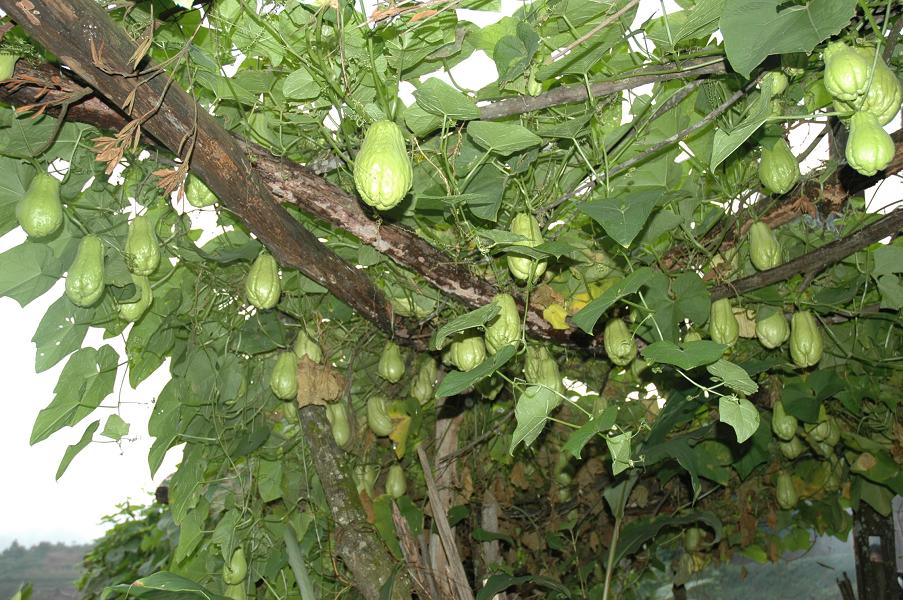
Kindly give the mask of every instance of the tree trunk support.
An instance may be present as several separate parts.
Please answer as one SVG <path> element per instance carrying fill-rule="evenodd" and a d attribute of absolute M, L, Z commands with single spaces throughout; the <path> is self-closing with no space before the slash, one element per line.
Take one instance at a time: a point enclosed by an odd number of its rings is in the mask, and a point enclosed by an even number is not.
<path fill-rule="evenodd" d="M 886 517 L 880 514 L 865 502 L 860 501 L 859 507 L 854 513 L 853 542 L 856 565 L 857 587 L 860 600 L 900 600 L 900 590 L 896 580 L 895 529 L 892 514 Z"/>

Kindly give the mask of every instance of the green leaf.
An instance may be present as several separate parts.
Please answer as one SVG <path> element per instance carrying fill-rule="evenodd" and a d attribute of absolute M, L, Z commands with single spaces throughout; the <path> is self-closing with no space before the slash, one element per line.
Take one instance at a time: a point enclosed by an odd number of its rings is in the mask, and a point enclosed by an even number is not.
<path fill-rule="evenodd" d="M 599 433 L 609 430 L 614 425 L 618 415 L 618 407 L 613 405 L 606 408 L 601 414 L 597 415 L 585 423 L 578 429 L 572 432 L 562 449 L 562 453 L 570 453 L 575 459 L 580 459 L 582 450 L 592 437 Z"/>
<path fill-rule="evenodd" d="M 520 125 L 512 123 L 502 123 L 478 121 L 473 121 L 468 124 L 467 131 L 477 144 L 486 149 L 504 156 L 541 144 L 541 138 Z"/>
<path fill-rule="evenodd" d="M 733 390 L 741 394 L 750 395 L 758 391 L 758 385 L 750 378 L 748 374 L 742 367 L 724 359 L 721 359 L 707 367 L 708 372 L 717 380 L 721 381 L 727 386 Z"/>
<path fill-rule="evenodd" d="M 578 205 L 580 211 L 589 216 L 600 224 L 609 236 L 626 249 L 644 226 L 652 211 L 657 207 L 663 196 L 662 190 L 646 190 L 637 192 L 628 193 L 610 198 L 588 202 Z"/>
<path fill-rule="evenodd" d="M 903 307 L 903 288 L 897 275 L 890 274 L 886 274 L 879 277 L 877 283 L 879 291 L 881 295 L 881 308 L 886 309 L 897 310 Z"/>
<path fill-rule="evenodd" d="M 487 164 L 480 167 L 468 183 L 465 192 L 467 206 L 471 213 L 478 218 L 493 222 L 497 220 L 498 211 L 501 205 L 504 191 L 508 176 L 493 165 Z"/>
<path fill-rule="evenodd" d="M 505 574 L 494 574 L 489 577 L 475 597 L 475 600 L 492 600 L 496 595 L 510 587 L 522 584 L 532 580 L 533 576 L 521 576 L 517 577 Z"/>
<path fill-rule="evenodd" d="M 6 157 L 0 156 L 0 170 L 4 175 L 0 180 L 0 237 L 18 226 L 15 210 L 18 201 L 23 197 L 34 174 L 34 168 L 26 162 Z"/>
<path fill-rule="evenodd" d="M 683 350 L 670 341 L 661 341 L 655 342 L 644 348 L 642 352 L 644 357 L 647 361 L 674 365 L 684 370 L 690 370 L 697 367 L 713 363 L 720 359 L 726 347 L 721 344 L 706 340 L 685 343 Z"/>
<path fill-rule="evenodd" d="M 625 524 L 620 536 L 615 554 L 615 564 L 639 550 L 646 542 L 654 537 L 663 529 L 667 527 L 678 527 L 692 523 L 701 522 L 709 526 L 715 534 L 713 545 L 720 541 L 721 537 L 722 525 L 720 520 L 715 514 L 708 512 L 701 512 L 678 516 L 662 516 L 649 519 L 642 519 Z"/>
<path fill-rule="evenodd" d="M 797 52 L 809 53 L 821 42 L 842 30 L 854 15 L 857 0 L 809 0 L 805 2 L 787 2 L 783 0 L 727 0 L 720 21 L 720 28 L 723 34 L 726 54 L 733 69 L 745 77 L 769 55 Z"/>
<path fill-rule="evenodd" d="M 45 439 L 63 427 L 74 425 L 87 416 L 113 391 L 118 360 L 118 355 L 110 346 L 106 345 L 99 350 L 92 348 L 82 348 L 71 356 L 61 373 L 55 391 L 56 395 L 50 405 L 40 411 L 33 427 L 30 442 L 33 445 Z"/>
<path fill-rule="evenodd" d="M 197 583 L 179 575 L 165 571 L 161 571 L 140 579 L 132 583 L 122 584 L 106 588 L 105 592 L 110 591 L 117 593 L 125 594 L 129 597 L 147 598 L 149 600 L 194 600 L 198 599 L 211 600 L 229 600 L 225 597 L 210 591 Z"/>
<path fill-rule="evenodd" d="M 590 335 L 598 320 L 615 302 L 628 295 L 636 292 L 645 285 L 656 273 L 647 267 L 641 267 L 616 284 L 610 287 L 600 296 L 592 301 L 575 314 L 572 318 L 575 325 Z"/>
<path fill-rule="evenodd" d="M 490 302 L 489 304 L 459 316 L 437 330 L 431 347 L 437 350 L 441 350 L 450 336 L 458 332 L 483 325 L 491 320 L 499 313 L 500 309 L 496 303 Z"/>
<path fill-rule="evenodd" d="M 257 479 L 258 491 L 263 502 L 270 502 L 278 499 L 282 497 L 282 462 L 260 459 Z"/>
<path fill-rule="evenodd" d="M 712 143 L 712 153 L 709 167 L 713 170 L 727 158 L 759 129 L 771 115 L 771 84 L 770 80 L 766 80 L 763 84 L 759 95 L 753 104 L 749 107 L 749 111 L 743 120 L 729 131 L 720 128 L 716 129 Z"/>
<path fill-rule="evenodd" d="M 626 432 L 618 435 L 606 438 L 606 442 L 611 458 L 613 475 L 617 475 L 631 466 L 631 445 L 632 433 Z"/>
<path fill-rule="evenodd" d="M 108 417 L 101 435 L 114 440 L 119 440 L 128 434 L 130 427 L 130 425 L 122 419 L 119 415 L 114 413 Z"/>
<path fill-rule="evenodd" d="M 481 116 L 474 100 L 441 80 L 434 77 L 424 82 L 414 93 L 418 105 L 422 107 L 426 112 L 439 116 L 445 116 L 453 120 L 466 120 L 477 119 Z"/>
<path fill-rule="evenodd" d="M 307 68 L 302 66 L 288 75 L 283 83 L 282 91 L 287 99 L 296 100 L 303 100 L 317 98 L 321 92 L 321 87 L 313 78 Z"/>
<path fill-rule="evenodd" d="M 424 137 L 431 133 L 442 126 L 442 118 L 426 111 L 418 104 L 415 103 L 405 109 L 404 114 L 404 121 L 408 128 L 418 137 Z"/>
<path fill-rule="evenodd" d="M 35 365 L 36 372 L 40 373 L 52 367 L 69 354 L 80 348 L 89 327 L 94 311 L 76 306 L 64 295 L 50 306 L 41 321 L 32 339 L 36 346 Z"/>
<path fill-rule="evenodd" d="M 742 443 L 748 439 L 755 433 L 759 426 L 760 417 L 757 409 L 752 403 L 745 399 L 731 395 L 720 397 L 719 402 L 719 420 L 729 425 L 735 430 L 738 443 Z"/>
<path fill-rule="evenodd" d="M 903 246 L 887 245 L 876 249 L 872 254 L 874 262 L 871 273 L 877 279 L 882 275 L 899 273 L 903 273 Z"/>
<path fill-rule="evenodd" d="M 498 350 L 494 356 L 488 357 L 479 365 L 473 369 L 465 372 L 454 370 L 445 375 L 438 387 L 435 394 L 437 398 L 453 396 L 469 388 L 478 382 L 496 372 L 514 356 L 515 348 L 512 344 Z"/>
<path fill-rule="evenodd" d="M 512 437 L 509 453 L 513 455 L 516 446 L 522 442 L 526 446 L 530 446 L 542 432 L 549 415 L 561 402 L 560 396 L 550 389 L 542 386 L 533 385 L 525 388 L 518 398 L 515 408 L 516 427 Z"/>
<path fill-rule="evenodd" d="M 693 8 L 689 11 L 685 20 L 673 35 L 673 44 L 675 45 L 684 40 L 702 37 L 707 37 L 718 28 L 718 22 L 723 10 L 725 0 L 699 0 Z"/>
<path fill-rule="evenodd" d="M 82 436 L 78 442 L 72 445 L 68 446 L 60 463 L 56 475 L 56 480 L 60 479 L 67 469 L 69 465 L 76 455 L 92 441 L 93 434 L 98 428 L 100 421 L 96 420 L 89 425 L 85 430 Z"/>
<path fill-rule="evenodd" d="M 0 254 L 0 295 L 12 298 L 18 302 L 23 307 L 50 289 L 59 278 L 62 273 L 62 266 L 49 246 L 43 244 L 27 241 Z"/>
<path fill-rule="evenodd" d="M 520 21 L 517 25 L 517 35 L 507 35 L 498 40 L 493 51 L 493 57 L 498 73 L 498 85 L 503 85 L 523 75 L 528 68 L 539 46 L 540 37 L 527 23 Z"/>

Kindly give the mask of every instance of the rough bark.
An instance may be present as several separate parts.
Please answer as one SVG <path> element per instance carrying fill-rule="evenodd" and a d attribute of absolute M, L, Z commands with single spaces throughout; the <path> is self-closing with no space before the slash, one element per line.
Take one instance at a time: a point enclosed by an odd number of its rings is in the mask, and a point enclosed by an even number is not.
<path fill-rule="evenodd" d="M 865 502 L 860 502 L 859 508 L 854 513 L 853 537 L 858 595 L 861 600 L 899 600 L 900 590 L 896 580 L 895 528 L 892 514 L 886 517 L 881 515 Z"/>
<path fill-rule="evenodd" d="M 123 29 L 109 18 L 102 6 L 90 0 L 39 0 L 24 2 L 0 0 L 0 6 L 37 41 L 54 53 L 86 83 L 117 107 L 130 107 L 128 113 L 140 127 L 178 156 L 191 149 L 191 166 L 232 212 L 245 222 L 284 267 L 297 269 L 329 290 L 383 330 L 392 332 L 391 308 L 381 293 L 364 274 L 342 260 L 305 229 L 275 201 L 236 140 L 185 92 L 162 72 L 149 72 L 151 65 L 142 65 L 142 75 L 135 71 L 129 63 L 137 47 Z M 127 136 L 120 140 L 123 147 L 129 147 L 133 139 Z"/>

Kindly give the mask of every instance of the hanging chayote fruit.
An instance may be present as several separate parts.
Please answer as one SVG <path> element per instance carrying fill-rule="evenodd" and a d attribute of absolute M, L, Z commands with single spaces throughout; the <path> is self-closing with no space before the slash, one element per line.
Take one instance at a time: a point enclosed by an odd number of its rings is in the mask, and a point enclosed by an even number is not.
<path fill-rule="evenodd" d="M 884 169 L 889 165 L 895 154 L 895 146 L 892 138 L 879 123 L 876 117 L 870 113 L 860 112 L 853 114 L 849 122 L 850 128 L 845 150 L 845 156 L 848 164 L 858 172 L 866 176 L 871 176 Z"/>
<path fill-rule="evenodd" d="M 411 396 L 415 399 L 422 405 L 428 403 L 432 398 L 438 372 L 436 360 L 430 356 L 425 356 L 421 365 L 411 384 Z"/>
<path fill-rule="evenodd" d="M 879 55 L 876 57 L 874 48 L 855 48 L 854 51 L 858 52 L 866 61 L 870 68 L 867 89 L 863 95 L 852 101 L 845 101 L 841 99 L 835 99 L 834 106 L 838 112 L 845 113 L 865 112 L 874 115 L 881 126 L 885 125 L 890 122 L 900 109 L 901 99 L 903 95 L 903 87 L 894 73 L 886 64 Z M 877 59 L 872 70 L 872 64 Z"/>
<path fill-rule="evenodd" d="M 558 364 L 545 346 L 535 345 L 527 345 L 524 367 L 524 375 L 527 382 L 534 385 L 541 385 L 548 388 L 557 393 L 562 394 L 564 390 Z"/>
<path fill-rule="evenodd" d="M 190 205 L 196 208 L 203 208 L 217 203 L 217 198 L 213 192 L 207 188 L 205 184 L 198 178 L 193 176 L 189 176 L 185 189 L 185 195 Z"/>
<path fill-rule="evenodd" d="M 276 396 L 282 400 L 294 400 L 298 393 L 297 370 L 297 357 L 292 351 L 283 351 L 279 355 L 270 377 L 270 385 L 271 389 Z"/>
<path fill-rule="evenodd" d="M 127 266 L 131 272 L 137 275 L 149 276 L 158 268 L 161 259 L 160 248 L 151 220 L 146 216 L 141 215 L 134 218 L 129 226 L 128 234 L 125 246 L 125 258 Z"/>
<path fill-rule="evenodd" d="M 794 313 L 791 322 L 790 347 L 791 357 L 796 365 L 801 368 L 811 367 L 817 364 L 821 358 L 823 350 L 823 340 L 818 324 L 810 311 L 801 311 Z"/>
<path fill-rule="evenodd" d="M 397 383 L 403 377 L 405 370 L 405 364 L 400 352 L 398 345 L 390 341 L 385 345 L 378 363 L 378 375 L 390 383 Z"/>
<path fill-rule="evenodd" d="M 411 188 L 413 177 L 412 166 L 401 129 L 393 121 L 383 120 L 375 123 L 369 127 L 354 163 L 353 171 L 356 188 L 366 204 L 382 211 L 391 209 L 399 203 Z"/>
<path fill-rule="evenodd" d="M 57 232 L 62 224 L 63 218 L 63 210 L 60 198 L 60 184 L 58 180 L 47 173 L 40 172 L 36 174 L 32 179 L 25 194 L 18 202 L 15 210 L 18 223 L 30 237 L 41 238 L 49 236 Z"/>
<path fill-rule="evenodd" d="M 345 447 L 350 440 L 350 436 L 351 430 L 348 415 L 344 403 L 340 401 L 326 405 L 326 417 L 331 426 L 331 432 L 335 442 L 340 447 Z"/>
<path fill-rule="evenodd" d="M 718 343 L 731 346 L 736 342 L 739 336 L 739 324 L 728 299 L 722 298 L 712 302 L 710 310 L 709 329 L 709 333 L 712 340 Z"/>
<path fill-rule="evenodd" d="M 768 349 L 776 349 L 789 339 L 790 329 L 786 318 L 781 310 L 770 307 L 763 307 L 758 314 L 755 327 L 756 336 L 762 346 Z"/>
<path fill-rule="evenodd" d="M 245 554 L 243 548 L 240 546 L 235 549 L 229 562 L 224 564 L 222 576 L 224 582 L 229 585 L 236 585 L 241 583 L 247 577 L 248 566 Z"/>
<path fill-rule="evenodd" d="M 369 398 L 367 404 L 367 415 L 368 425 L 373 433 L 378 436 L 387 436 L 393 431 L 394 427 L 392 421 L 387 412 L 386 399 L 380 395 L 374 395 Z"/>
<path fill-rule="evenodd" d="M 548 267 L 546 259 L 539 260 L 514 254 L 508 254 L 506 258 L 509 270 L 516 280 L 523 283 L 535 283 Z M 527 239 L 513 243 L 516 246 L 535 247 L 541 245 L 544 241 L 537 220 L 529 213 L 519 213 L 513 219 L 510 226 L 510 232 L 523 236 Z"/>
<path fill-rule="evenodd" d="M 781 195 L 791 190 L 799 180 L 801 174 L 799 165 L 789 146 L 783 138 L 776 141 L 772 147 L 761 146 L 761 159 L 759 165 L 759 178 L 764 187 L 773 193 Z"/>
<path fill-rule="evenodd" d="M 625 366 L 631 363 L 637 355 L 637 347 L 633 336 L 622 319 L 618 318 L 612 318 L 606 325 L 603 334 L 604 347 L 609 360 L 616 365 L 621 366 Z"/>
<path fill-rule="evenodd" d="M 512 296 L 504 292 L 495 296 L 493 302 L 500 307 L 499 313 L 485 326 L 485 346 L 490 355 L 494 355 L 500 348 L 518 341 L 521 336 L 521 322 L 516 304 Z"/>
<path fill-rule="evenodd" d="M 449 357 L 452 363 L 461 371 L 469 371 L 481 364 L 486 357 L 485 345 L 482 337 L 478 332 L 470 330 L 459 334 L 454 337 L 449 350 Z"/>
<path fill-rule="evenodd" d="M 756 222 L 750 228 L 748 234 L 750 246 L 750 258 L 755 268 L 761 271 L 771 269 L 780 265 L 782 261 L 782 248 L 774 233 L 766 223 L 760 222 Z"/>
<path fill-rule="evenodd" d="M 864 94 L 869 82 L 871 64 L 867 58 L 842 42 L 833 42 L 828 45 L 824 52 L 824 83 L 827 90 L 834 98 L 844 101 L 854 101 Z"/>
<path fill-rule="evenodd" d="M 266 252 L 260 254 L 252 265 L 245 280 L 245 290 L 248 301 L 252 306 L 262 310 L 273 308 L 277 305 L 281 294 L 281 283 L 278 273 L 278 267 L 274 258 Z"/>
<path fill-rule="evenodd" d="M 401 465 L 393 464 L 389 469 L 385 485 L 387 494 L 388 494 L 394 498 L 399 498 L 405 494 L 407 488 L 404 471 Z"/>
<path fill-rule="evenodd" d="M 795 459 L 805 452 L 806 447 L 805 446 L 798 436 L 795 436 L 788 441 L 778 441 L 779 448 L 783 456 L 789 460 L 793 460 Z"/>
<path fill-rule="evenodd" d="M 305 357 L 315 363 L 320 363 L 323 358 L 322 351 L 320 347 L 306 331 L 302 327 L 299 331 L 295 342 L 293 348 L 294 353 L 299 359 Z"/>
<path fill-rule="evenodd" d="M 100 299 L 104 292 L 104 251 L 102 242 L 97 236 L 89 235 L 83 238 L 79 244 L 77 254 L 68 272 L 65 285 L 65 291 L 68 298 L 76 305 L 86 307 L 93 305 Z"/>
<path fill-rule="evenodd" d="M 778 474 L 776 482 L 776 498 L 779 505 L 782 509 L 787 510 L 793 509 L 798 504 L 798 495 L 794 486 L 791 475 L 783 471 Z"/>
<path fill-rule="evenodd" d="M 119 313 L 120 317 L 129 322 L 134 322 L 139 320 L 150 306 L 153 300 L 153 294 L 149 279 L 145 276 L 141 276 L 132 274 L 132 279 L 135 285 L 139 295 L 138 299 L 133 302 L 123 302 L 119 304 Z"/>
<path fill-rule="evenodd" d="M 785 441 L 789 441 L 795 437 L 798 426 L 798 422 L 796 417 L 785 412 L 782 401 L 778 399 L 774 404 L 772 418 L 772 430 L 777 437 Z"/>

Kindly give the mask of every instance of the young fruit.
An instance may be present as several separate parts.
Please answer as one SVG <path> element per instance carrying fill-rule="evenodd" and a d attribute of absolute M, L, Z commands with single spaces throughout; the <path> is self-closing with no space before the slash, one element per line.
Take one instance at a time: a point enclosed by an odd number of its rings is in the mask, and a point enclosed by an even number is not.
<path fill-rule="evenodd" d="M 230 561 L 224 565 L 222 576 L 225 584 L 232 585 L 240 584 L 246 578 L 248 567 L 247 562 L 243 548 L 239 546 L 233 553 Z"/>
<path fill-rule="evenodd" d="M 691 527 L 684 531 L 684 549 L 689 552 L 693 552 L 699 549 L 700 543 L 702 540 L 704 533 L 702 529 L 697 527 Z"/>
<path fill-rule="evenodd" d="M 815 319 L 809 311 L 801 311 L 794 314 L 791 321 L 790 348 L 792 358 L 797 367 L 804 368 L 813 366 L 820 361 L 823 351 L 823 341 L 821 332 Z"/>
<path fill-rule="evenodd" d="M 869 81 L 871 64 L 862 54 L 847 46 L 842 42 L 833 42 L 827 46 L 824 52 L 824 83 L 827 90 L 834 98 L 845 101 L 854 101 L 865 92 Z"/>
<path fill-rule="evenodd" d="M 273 392 L 279 399 L 288 401 L 296 398 L 298 390 L 297 373 L 297 358 L 293 352 L 289 351 L 280 352 L 270 378 L 270 387 Z"/>
<path fill-rule="evenodd" d="M 739 336 L 739 325 L 728 299 L 724 298 L 712 302 L 710 312 L 709 331 L 711 339 L 718 343 L 731 346 L 736 342 Z"/>
<path fill-rule="evenodd" d="M 816 423 L 809 423 L 805 425 L 804 429 L 813 442 L 826 442 L 831 435 L 832 425 L 830 418 L 825 409 L 824 405 L 819 407 L 818 419 Z"/>
<path fill-rule="evenodd" d="M 378 375 L 391 383 L 397 383 L 403 377 L 405 370 L 405 365 L 400 352 L 398 345 L 393 342 L 389 341 L 384 348 L 378 363 Z"/>
<path fill-rule="evenodd" d="M 139 320 L 150 306 L 153 300 L 153 293 L 149 281 L 147 277 L 132 274 L 132 279 L 140 295 L 137 301 L 122 303 L 119 306 L 119 313 L 120 317 L 129 322 L 135 322 Z"/>
<path fill-rule="evenodd" d="M 782 311 L 768 307 L 764 307 L 759 311 L 755 327 L 756 336 L 762 346 L 768 349 L 773 349 L 777 348 L 787 341 L 790 335 L 790 328 Z"/>
<path fill-rule="evenodd" d="M 786 141 L 782 138 L 777 140 L 771 148 L 764 145 L 761 149 L 761 158 L 759 166 L 759 178 L 764 187 L 773 193 L 781 195 L 786 193 L 794 187 L 800 178 L 800 168 Z"/>
<path fill-rule="evenodd" d="M 20 57 L 16 55 L 4 53 L 0 55 L 0 80 L 5 80 L 10 79 L 13 75 L 16 62 Z"/>
<path fill-rule="evenodd" d="M 350 425 L 346 409 L 344 403 L 340 401 L 326 405 L 326 417 L 331 426 L 331 432 L 336 443 L 340 447 L 344 447 L 350 440 Z"/>
<path fill-rule="evenodd" d="M 864 112 L 857 112 L 850 118 L 850 129 L 845 152 L 847 163 L 858 172 L 867 176 L 871 176 L 888 166 L 894 155 L 895 149 L 893 140 L 880 124 L 878 120 L 874 115 Z"/>
<path fill-rule="evenodd" d="M 75 259 L 69 269 L 65 285 L 65 291 L 68 298 L 76 305 L 86 307 L 93 305 L 100 299 L 104 292 L 104 251 L 101 239 L 93 235 L 88 235 L 81 240 Z"/>
<path fill-rule="evenodd" d="M 782 248 L 774 233 L 766 223 L 760 222 L 756 222 L 751 227 L 748 234 L 750 245 L 750 255 L 751 261 L 756 269 L 762 271 L 774 268 L 780 265 L 782 260 Z"/>
<path fill-rule="evenodd" d="M 63 216 L 63 211 L 59 193 L 60 184 L 58 180 L 47 173 L 38 173 L 32 179 L 25 194 L 18 202 L 16 206 L 16 216 L 19 223 L 29 236 L 37 238 L 47 237 L 55 233 L 62 226 Z"/>
<path fill-rule="evenodd" d="M 453 364 L 461 371 L 469 371 L 481 364 L 486 357 L 486 352 L 483 337 L 473 330 L 456 336 L 450 347 L 450 358 Z"/>
<path fill-rule="evenodd" d="M 387 415 L 386 398 L 380 395 L 370 396 L 367 405 L 367 413 L 368 425 L 375 435 L 380 436 L 387 436 L 393 431 L 394 427 L 391 418 Z"/>
<path fill-rule="evenodd" d="M 386 492 L 394 498 L 399 498 L 405 494 L 406 490 L 406 481 L 403 468 L 399 465 L 393 464 L 389 469 L 386 481 Z"/>
<path fill-rule="evenodd" d="M 485 328 L 485 346 L 490 355 L 494 355 L 500 348 L 518 341 L 521 336 L 521 322 L 516 304 L 512 296 L 504 292 L 495 296 L 493 301 L 499 306 L 500 310 L 499 314 L 491 320 Z"/>
<path fill-rule="evenodd" d="M 413 175 L 411 161 L 408 155 L 401 129 L 392 121 L 384 120 L 374 123 L 368 130 L 354 164 L 354 179 L 357 190 L 365 203 L 379 210 L 389 210 L 398 204 L 411 188 Z"/>
<path fill-rule="evenodd" d="M 214 193 L 208 189 L 204 183 L 198 178 L 193 176 L 189 176 L 185 191 L 186 198 L 189 204 L 196 208 L 203 208 L 215 204 L 218 200 Z"/>
<path fill-rule="evenodd" d="M 780 472 L 777 477 L 776 484 L 776 498 L 780 507 L 785 510 L 789 510 L 795 507 L 798 502 L 798 495 L 794 486 L 791 475 L 785 472 Z"/>
<path fill-rule="evenodd" d="M 771 71 L 766 73 L 763 77 L 761 85 L 764 86 L 766 82 L 771 82 L 771 96 L 773 97 L 781 95 L 789 87 L 789 80 L 786 74 L 781 71 Z"/>
<path fill-rule="evenodd" d="M 125 260 L 130 271 L 137 275 L 147 276 L 152 274 L 160 264 L 160 249 L 152 223 L 147 216 L 136 216 L 130 224 L 125 247 Z"/>
<path fill-rule="evenodd" d="M 559 393 L 563 393 L 563 387 L 561 375 L 556 361 L 544 346 L 531 346 L 527 346 L 524 368 L 524 375 L 528 383 L 536 385 L 541 385 L 550 389 L 555 392 Z"/>
<path fill-rule="evenodd" d="M 281 283 L 276 262 L 270 254 L 264 252 L 260 254 L 252 265 L 245 280 L 245 286 L 246 296 L 250 304 L 261 310 L 273 308 L 278 303 L 281 292 Z"/>
<path fill-rule="evenodd" d="M 608 321 L 603 334 L 604 347 L 609 360 L 616 365 L 621 366 L 626 366 L 636 357 L 637 351 L 636 341 L 621 318 L 615 318 Z"/>
<path fill-rule="evenodd" d="M 292 350 L 298 358 L 306 357 L 315 363 L 320 363 L 323 357 L 321 348 L 304 329 L 300 329 Z"/>
<path fill-rule="evenodd" d="M 547 267 L 546 259 L 538 260 L 509 253 L 506 258 L 509 270 L 514 278 L 520 282 L 531 284 L 536 282 L 545 271 Z M 510 226 L 510 231 L 526 238 L 513 244 L 518 246 L 533 247 L 541 245 L 544 241 L 537 220 L 529 213 L 518 213 L 513 219 Z"/>
<path fill-rule="evenodd" d="M 433 392 L 438 372 L 436 361 L 431 356 L 426 356 L 417 373 L 412 382 L 411 389 L 411 396 L 415 399 L 422 405 L 427 403 L 433 396 Z"/>
<path fill-rule="evenodd" d="M 795 416 L 787 414 L 784 409 L 782 402 L 778 399 L 774 404 L 771 424 L 772 430 L 777 437 L 785 441 L 790 441 L 795 437 L 798 427 L 798 422 Z"/>
<path fill-rule="evenodd" d="M 805 450 L 805 446 L 798 436 L 795 436 L 788 441 L 780 441 L 778 444 L 782 455 L 789 460 L 793 460 L 800 456 Z"/>

